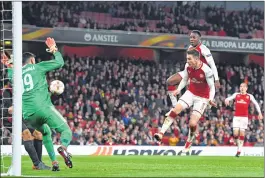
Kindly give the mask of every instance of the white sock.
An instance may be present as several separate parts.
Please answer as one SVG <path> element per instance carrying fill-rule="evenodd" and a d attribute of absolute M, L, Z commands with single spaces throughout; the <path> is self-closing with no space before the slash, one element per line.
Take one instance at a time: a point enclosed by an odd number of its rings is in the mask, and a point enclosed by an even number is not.
<path fill-rule="evenodd" d="M 164 134 L 171 125 L 173 123 L 174 119 L 170 117 L 166 117 L 162 126 L 162 129 L 159 131 Z"/>
<path fill-rule="evenodd" d="M 184 152 L 188 152 L 190 148 L 195 137 L 195 131 L 192 135 L 191 130 L 190 128 L 189 131 L 188 138 L 185 144 Z M 188 146 L 188 143 L 187 142 L 191 142 Z"/>
<path fill-rule="evenodd" d="M 238 143 L 238 152 L 241 152 L 244 142 L 244 140 L 239 140 Z"/>
<path fill-rule="evenodd" d="M 168 94 L 172 103 L 172 104 L 174 108 L 177 104 L 177 99 L 173 94 L 172 92 L 168 92 Z"/>

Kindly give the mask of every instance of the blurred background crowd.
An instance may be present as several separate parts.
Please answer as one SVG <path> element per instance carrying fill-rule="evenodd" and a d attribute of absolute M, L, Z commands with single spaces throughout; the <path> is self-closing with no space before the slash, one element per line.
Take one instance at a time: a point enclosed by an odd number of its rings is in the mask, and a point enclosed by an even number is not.
<path fill-rule="evenodd" d="M 144 61 L 132 59 L 97 57 L 78 58 L 65 56 L 65 66 L 59 71 L 49 73 L 48 79 L 61 79 L 65 84 L 65 91 L 61 97 L 53 96 L 54 103 L 67 121 L 73 132 L 73 139 L 72 144 L 81 145 L 111 145 L 115 144 L 144 145 L 155 145 L 153 134 L 161 128 L 165 118 L 165 114 L 171 107 L 171 102 L 167 96 L 166 85 L 166 79 L 175 71 L 179 71 L 184 67 L 184 63 L 180 63 L 175 61 L 161 61 L 157 63 L 153 61 Z M 241 82 L 246 82 L 250 85 L 248 92 L 253 94 L 257 100 L 261 108 L 263 108 L 263 101 L 264 91 L 262 87 L 264 69 L 256 64 L 251 64 L 247 67 L 245 64 L 236 65 L 232 65 L 225 63 L 220 63 L 217 66 L 222 87 L 217 91 L 215 99 L 218 104 L 218 109 L 213 108 L 206 111 L 200 121 L 195 145 L 200 145 L 204 146 L 209 145 L 214 146 L 221 145 L 234 145 L 234 141 L 232 135 L 232 120 L 234 111 L 234 107 L 225 107 L 224 103 L 224 99 L 235 92 L 239 91 L 239 86 Z M 188 132 L 189 109 L 188 111 L 182 113 L 167 132 L 163 140 L 163 145 L 184 145 Z M 263 129 L 264 127 L 263 122 L 258 120 L 256 116 L 256 111 L 252 103 L 249 110 L 249 123 L 245 140 L 245 145 L 255 146 L 262 145 L 264 136 Z M 54 136 L 54 142 L 59 143 L 59 136 Z"/>
<path fill-rule="evenodd" d="M 147 32 L 169 33 L 180 34 L 188 34 L 190 30 L 196 29 L 201 30 L 203 35 L 222 36 L 227 36 L 245 38 L 264 38 L 263 25 L 264 27 L 264 12 L 256 8 L 255 9 L 251 8 L 237 11 L 227 11 L 222 7 L 209 6 L 200 8 L 200 2 L 188 2 L 190 3 L 176 2 L 171 4 L 167 3 L 163 4 L 163 3 L 158 4 L 155 2 L 134 2 L 130 1 L 122 2 L 61 2 L 29 2 L 24 5 L 24 23 L 34 25 L 45 27 L 55 27 L 59 26 L 64 27 L 75 27 L 93 29 L 118 30 L 128 31 Z"/>
<path fill-rule="evenodd" d="M 78 145 L 155 145 L 153 134 L 161 128 L 167 112 L 171 109 L 171 103 L 167 95 L 166 80 L 172 74 L 183 69 L 185 63 L 175 60 L 145 60 L 130 58 L 88 56 L 84 58 L 65 56 L 65 66 L 58 71 L 49 73 L 47 77 L 48 81 L 55 79 L 63 80 L 65 87 L 65 92 L 59 96 L 52 96 L 53 101 L 68 123 L 73 133 L 73 139 L 71 144 Z M 264 11 L 258 8 L 250 7 L 238 10 L 230 10 L 222 6 L 210 6 L 206 5 L 202 6 L 202 2 L 131 2 L 44 2 L 30 2 L 23 2 L 23 24 L 34 25 L 41 27 L 74 27 L 90 29 L 97 29 L 164 33 L 187 34 L 194 29 L 201 30 L 202 35 L 225 36 L 243 38 L 264 38 Z M 248 92 L 254 95 L 263 111 L 264 105 L 264 91 L 262 86 L 264 69 L 259 65 L 252 63 L 248 65 L 244 63 L 230 64 L 229 61 L 217 63 L 221 86 L 217 91 L 215 99 L 218 104 L 218 109 L 208 109 L 200 120 L 196 140 L 193 144 L 203 146 L 212 146 L 235 145 L 232 135 L 232 120 L 234 112 L 234 106 L 225 107 L 224 99 L 237 91 L 241 82 L 246 82 L 249 86 Z M 162 144 L 183 146 L 188 135 L 188 121 L 191 110 L 187 110 L 179 115 L 165 135 Z M 249 122 L 244 145 L 253 146 L 263 146 L 264 132 L 263 122 L 257 119 L 254 105 L 251 104 L 249 110 Z M 11 144 L 10 133 L 6 130 L 4 134 L 4 144 Z M 60 144 L 58 135 L 53 134 L 54 143 Z M 3 18 L 8 19 L 10 14 L 5 13 Z M 8 4 L 4 7 L 8 9 Z"/>
<path fill-rule="evenodd" d="M 196 29 L 201 30 L 202 35 L 222 36 L 226 36 L 244 38 L 264 38 L 264 11 L 259 6 L 258 2 L 251 2 L 252 6 L 245 4 L 250 2 L 218 2 L 188 2 L 184 1 L 174 2 L 146 2 L 142 1 L 110 2 L 69 2 L 71 1 L 64 2 L 60 1 L 48 2 L 39 1 L 35 2 L 29 1 L 23 3 L 23 24 L 35 25 L 42 27 L 74 27 L 92 29 L 119 30 L 126 31 L 149 32 L 183 34 L 188 34 L 190 30 Z M 5 8 L 10 10 L 11 4 L 6 3 Z M 11 14 L 6 13 L 4 19 L 10 18 Z"/>

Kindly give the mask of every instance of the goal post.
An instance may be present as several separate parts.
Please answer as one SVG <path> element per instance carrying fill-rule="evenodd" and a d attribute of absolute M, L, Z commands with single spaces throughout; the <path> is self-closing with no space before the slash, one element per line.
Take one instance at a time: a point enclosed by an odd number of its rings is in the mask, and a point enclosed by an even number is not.
<path fill-rule="evenodd" d="M 22 79 L 22 2 L 14 1 L 12 3 L 12 17 L 13 19 L 12 24 L 13 42 L 12 46 L 13 50 L 13 104 L 14 111 L 13 109 L 12 139 L 12 163 L 11 167 L 12 167 L 10 174 L 12 176 L 21 176 L 21 146 L 22 142 L 21 138 L 22 126 L 22 86 L 23 88 Z"/>
<path fill-rule="evenodd" d="M 5 126 L 4 122 L 8 117 L 2 113 L 6 112 L 9 106 L 4 105 L 5 101 L 12 99 L 10 98 L 6 98 L 1 95 L 1 102 L 3 107 L 1 107 L 1 147 L 1 176 L 22 176 L 21 167 L 21 153 L 22 137 L 21 139 L 22 131 L 22 91 L 23 87 L 22 80 L 22 2 L 12 1 L 14 2 L 8 2 L 2 1 L 1 4 L 1 54 L 6 52 L 12 56 L 13 62 L 13 77 L 12 91 L 13 95 L 12 100 L 13 109 L 12 118 L 12 130 L 7 131 L 12 135 L 5 135 L 5 130 L 11 129 L 11 125 Z M 3 91 L 11 89 L 7 86 L 5 86 L 5 81 L 8 81 L 7 72 L 7 68 L 1 63 L 1 92 L 5 92 Z M 9 41 L 12 40 L 12 49 L 6 48 L 6 41 Z M 5 34 L 12 33 L 12 39 L 7 38 Z M 4 141 L 8 138 L 8 142 Z M 10 144 L 12 145 L 12 151 Z"/>

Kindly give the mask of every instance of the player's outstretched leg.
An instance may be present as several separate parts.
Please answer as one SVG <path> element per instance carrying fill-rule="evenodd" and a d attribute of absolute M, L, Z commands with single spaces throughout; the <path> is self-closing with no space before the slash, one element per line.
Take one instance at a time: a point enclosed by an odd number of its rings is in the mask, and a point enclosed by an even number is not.
<path fill-rule="evenodd" d="M 72 132 L 69 127 L 65 122 L 61 127 L 60 127 L 55 130 L 61 134 L 61 139 L 60 137 L 61 143 L 62 145 L 57 149 L 58 153 L 63 157 L 66 165 L 70 168 L 74 167 L 73 166 L 71 159 L 72 158 L 71 154 L 67 152 L 67 148 L 70 143 L 70 142 L 72 138 Z"/>
<path fill-rule="evenodd" d="M 237 146 L 237 152 L 235 156 L 238 157 L 239 157 L 240 153 L 239 151 L 238 153 L 239 145 L 239 138 L 238 140 L 239 136 L 239 128 L 233 128 L 233 134 L 235 142 Z"/>
<path fill-rule="evenodd" d="M 197 103 L 195 103 L 193 112 L 192 112 L 189 123 L 189 131 L 188 138 L 185 144 L 184 149 L 181 154 L 182 155 L 187 155 L 190 151 L 190 149 L 192 145 L 193 140 L 194 140 L 197 127 L 197 124 L 202 114 L 200 113 L 203 113 L 205 108 L 200 111 L 200 112 L 194 109 L 198 108 L 196 107 L 198 106 Z"/>
<path fill-rule="evenodd" d="M 41 132 L 43 136 L 43 143 L 52 162 L 52 171 L 59 171 L 59 166 L 57 160 L 56 162 L 56 157 L 53 144 L 52 140 L 50 127 L 46 124 L 44 124 L 37 130 L 41 131 Z"/>
<path fill-rule="evenodd" d="M 34 142 L 34 146 L 38 156 L 39 160 L 42 161 L 42 144 L 43 140 L 42 142 L 43 138 L 41 132 L 40 132 L 36 130 L 33 131 Z"/>
<path fill-rule="evenodd" d="M 57 149 L 58 153 L 63 157 L 66 165 L 70 168 L 74 167 L 73 166 L 71 159 L 71 154 L 67 152 L 67 148 L 69 145 L 72 139 L 72 132 L 66 121 L 60 113 L 56 110 L 54 106 L 50 106 L 47 111 L 49 111 L 50 115 L 46 121 L 50 128 L 56 129 L 54 130 L 62 135 L 60 137 L 61 142 L 61 146 Z"/>
<path fill-rule="evenodd" d="M 154 136 L 154 137 L 158 142 L 162 142 L 161 141 L 163 137 L 163 136 L 167 130 L 171 125 L 175 119 L 176 119 L 178 114 L 183 110 L 183 106 L 182 105 L 178 103 L 175 108 L 171 109 L 169 113 L 168 117 L 166 117 L 163 124 L 161 129 L 159 133 L 155 133 Z"/>
<path fill-rule="evenodd" d="M 196 124 L 195 126 L 191 126 L 191 124 L 189 130 L 188 138 L 185 144 L 184 149 L 181 154 L 183 155 L 187 155 L 190 151 L 190 149 L 192 145 L 192 143 L 195 137 L 196 128 Z"/>
<path fill-rule="evenodd" d="M 243 145 L 244 145 L 245 133 L 244 129 L 241 129 L 241 127 L 239 132 L 240 134 L 238 142 L 238 147 L 236 157 L 239 157 L 241 153 Z"/>
<path fill-rule="evenodd" d="M 32 135 L 30 131 L 24 122 L 22 122 L 22 137 L 25 149 L 29 155 L 33 163 L 33 164 L 32 168 L 36 170 L 51 170 L 51 167 L 48 166 L 41 162 L 41 160 L 39 160 L 37 153 L 34 147 L 33 141 L 34 137 Z"/>

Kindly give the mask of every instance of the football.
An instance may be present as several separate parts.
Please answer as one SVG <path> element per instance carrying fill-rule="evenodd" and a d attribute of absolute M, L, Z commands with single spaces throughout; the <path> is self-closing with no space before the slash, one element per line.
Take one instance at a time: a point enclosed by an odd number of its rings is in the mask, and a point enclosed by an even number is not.
<path fill-rule="evenodd" d="M 49 89 L 52 94 L 59 95 L 63 93 L 64 91 L 64 83 L 62 81 L 58 80 L 55 80 L 51 82 L 49 88 Z"/>

